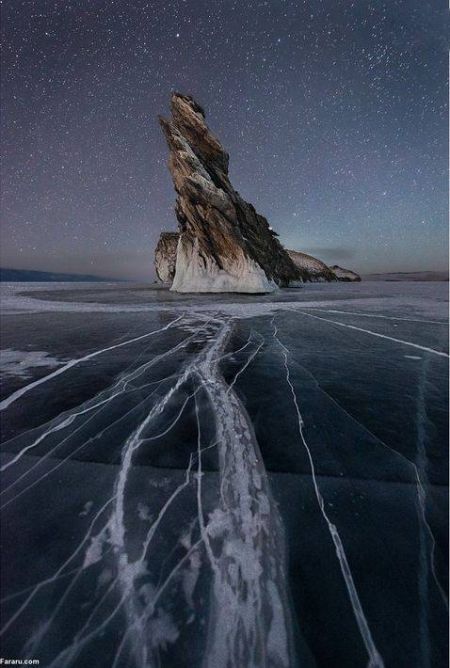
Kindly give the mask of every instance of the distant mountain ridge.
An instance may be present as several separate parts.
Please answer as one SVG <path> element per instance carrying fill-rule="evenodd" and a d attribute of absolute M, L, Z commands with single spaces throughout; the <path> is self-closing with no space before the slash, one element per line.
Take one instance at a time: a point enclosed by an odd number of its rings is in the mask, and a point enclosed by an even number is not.
<path fill-rule="evenodd" d="M 39 271 L 35 270 L 27 270 L 4 268 L 0 268 L 0 282 L 105 282 L 118 281 L 121 279 L 114 279 L 90 275 Z"/>

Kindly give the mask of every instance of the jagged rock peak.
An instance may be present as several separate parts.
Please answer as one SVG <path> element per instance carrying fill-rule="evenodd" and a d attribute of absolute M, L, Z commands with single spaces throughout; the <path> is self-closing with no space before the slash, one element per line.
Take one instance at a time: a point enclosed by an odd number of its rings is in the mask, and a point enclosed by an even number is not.
<path fill-rule="evenodd" d="M 174 92 L 171 97 L 171 104 L 170 104 L 172 119 L 168 121 L 159 115 L 159 120 L 171 151 L 180 149 L 180 140 L 185 140 L 198 159 L 204 164 L 211 167 L 227 176 L 228 172 L 229 156 L 213 133 L 209 129 L 205 121 L 205 113 L 202 107 L 190 96 Z M 169 161 L 169 168 L 173 176 L 172 170 Z"/>
<path fill-rule="evenodd" d="M 242 199 L 230 182 L 228 175 L 228 154 L 206 124 L 204 110 L 189 96 L 173 92 L 171 99 L 171 119 L 159 118 L 169 149 L 169 168 L 177 195 L 175 210 L 179 225 L 180 236 L 177 248 L 175 274 L 171 289 L 182 292 L 269 292 L 292 281 L 308 280 L 308 272 L 297 268 L 264 217 L 257 213 L 253 206 Z"/>
<path fill-rule="evenodd" d="M 189 95 L 185 95 L 179 92 L 175 91 L 172 94 L 171 104 L 178 101 L 182 100 L 186 103 L 189 104 L 195 113 L 200 113 L 205 119 L 206 115 L 203 107 L 195 101 L 193 97 Z M 173 112 L 173 107 L 172 110 Z"/>

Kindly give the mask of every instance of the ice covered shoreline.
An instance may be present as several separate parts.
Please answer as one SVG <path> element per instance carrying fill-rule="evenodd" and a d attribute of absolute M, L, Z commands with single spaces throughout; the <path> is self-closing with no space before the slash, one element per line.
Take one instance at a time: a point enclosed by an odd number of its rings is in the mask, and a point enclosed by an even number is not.
<path fill-rule="evenodd" d="M 191 308 L 203 310 L 219 309 L 242 317 L 268 314 L 279 308 L 350 307 L 362 311 L 366 307 L 381 312 L 390 307 L 394 310 L 401 309 L 406 318 L 410 310 L 420 317 L 439 320 L 446 324 L 448 320 L 448 285 L 442 281 L 402 282 L 371 281 L 366 283 L 308 283 L 298 288 L 281 289 L 271 294 L 260 295 L 225 293 L 215 294 L 172 293 L 168 287 L 138 283 L 24 283 L 0 283 L 0 294 L 1 310 L 4 314 L 59 311 L 86 312 L 144 312 L 164 309 Z"/>

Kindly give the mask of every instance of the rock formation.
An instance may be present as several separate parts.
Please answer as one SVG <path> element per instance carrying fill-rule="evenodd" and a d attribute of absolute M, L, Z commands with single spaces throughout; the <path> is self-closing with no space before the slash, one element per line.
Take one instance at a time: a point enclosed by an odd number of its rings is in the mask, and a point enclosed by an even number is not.
<path fill-rule="evenodd" d="M 175 273 L 175 267 L 178 241 L 180 235 L 176 232 L 163 232 L 160 236 L 158 243 L 155 250 L 155 267 L 158 278 L 164 283 L 172 283 Z"/>
<path fill-rule="evenodd" d="M 361 280 L 359 276 L 353 272 L 341 268 L 336 266 L 337 270 L 341 272 L 345 272 L 345 277 L 339 278 L 330 267 L 320 260 L 308 254 L 299 251 L 291 250 L 286 250 L 294 263 L 302 273 L 302 277 L 301 282 L 328 282 L 341 280 L 344 281 L 356 281 Z M 155 251 L 155 266 L 157 275 L 160 280 L 165 283 L 172 283 L 174 279 L 177 254 L 178 241 L 180 237 L 180 233 L 176 232 L 162 232 Z M 291 284 L 296 282 L 291 280 Z"/>
<path fill-rule="evenodd" d="M 341 267 L 337 265 L 335 265 L 330 268 L 336 276 L 338 281 L 351 282 L 360 282 L 361 278 L 358 274 L 350 270 Z"/>
<path fill-rule="evenodd" d="M 323 262 L 305 253 L 293 250 L 287 250 L 288 253 L 296 266 L 303 271 L 308 272 L 308 280 L 315 282 L 337 281 L 337 278 L 333 271 Z"/>
<path fill-rule="evenodd" d="M 228 155 L 206 124 L 204 110 L 189 96 L 173 93 L 171 100 L 172 119 L 159 119 L 170 150 L 169 165 L 177 196 L 175 209 L 180 231 L 172 289 L 181 292 L 236 292 L 261 293 L 273 291 L 278 286 L 286 286 L 291 281 L 308 280 L 308 272 L 296 266 L 263 216 L 257 213 L 253 206 L 242 199 L 232 186 L 228 176 Z M 166 268 L 160 273 L 166 276 Z"/>

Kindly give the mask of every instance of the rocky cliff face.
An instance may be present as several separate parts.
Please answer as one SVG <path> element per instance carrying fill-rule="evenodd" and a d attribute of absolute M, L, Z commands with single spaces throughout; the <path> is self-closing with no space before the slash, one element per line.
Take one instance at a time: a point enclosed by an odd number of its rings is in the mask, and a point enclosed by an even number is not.
<path fill-rule="evenodd" d="M 231 184 L 228 175 L 229 156 L 206 125 L 204 111 L 191 97 L 174 93 L 171 99 L 172 117 L 168 120 L 160 117 L 160 122 L 170 150 L 169 165 L 177 196 L 175 209 L 180 231 L 172 289 L 181 292 L 241 292 L 256 293 L 269 292 L 292 281 L 308 280 L 308 272 L 295 265 L 264 217 L 256 212 L 252 205 L 243 200 Z"/>
<path fill-rule="evenodd" d="M 302 252 L 291 250 L 287 250 L 288 253 L 296 266 L 303 271 L 308 273 L 308 280 L 315 282 L 337 281 L 337 278 L 334 273 L 325 263 L 314 257 Z"/>
<path fill-rule="evenodd" d="M 294 263 L 302 273 L 302 281 L 315 282 L 329 282 L 333 281 L 352 282 L 360 282 L 361 278 L 357 273 L 336 265 L 329 267 L 322 261 L 308 254 L 299 251 L 291 250 L 287 250 L 287 252 Z M 181 234 L 177 232 L 162 232 L 155 251 L 155 265 L 157 276 L 162 282 L 172 284 L 175 276 L 175 272 L 178 242 Z"/>
<path fill-rule="evenodd" d="M 338 281 L 353 282 L 360 282 L 361 278 L 358 274 L 350 270 L 341 267 L 337 265 L 335 265 L 330 268 L 336 276 Z"/>
<path fill-rule="evenodd" d="M 179 234 L 175 232 L 163 232 L 160 236 L 158 243 L 155 250 L 155 267 L 158 278 L 165 283 L 172 283 L 175 273 L 175 267 L 178 241 L 179 239 Z"/>

